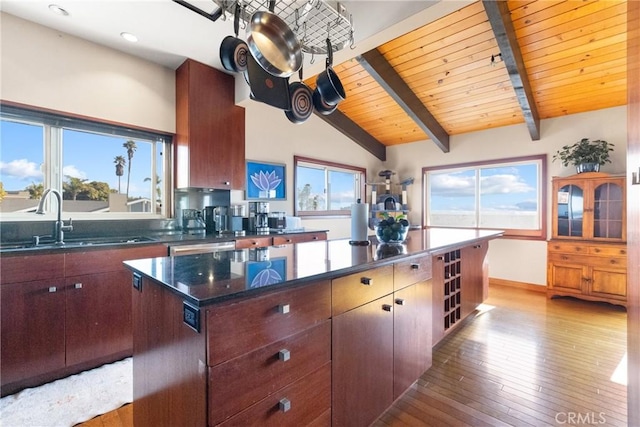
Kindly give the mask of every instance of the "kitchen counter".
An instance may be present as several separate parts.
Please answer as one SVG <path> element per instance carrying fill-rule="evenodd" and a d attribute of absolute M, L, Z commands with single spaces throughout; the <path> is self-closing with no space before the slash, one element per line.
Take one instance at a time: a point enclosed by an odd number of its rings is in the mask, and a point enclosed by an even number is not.
<path fill-rule="evenodd" d="M 301 283 L 331 278 L 353 273 L 395 261 L 399 258 L 428 252 L 434 254 L 462 244 L 469 244 L 501 236 L 503 232 L 493 230 L 445 229 L 410 230 L 407 240 L 401 245 L 381 245 L 374 242 L 368 246 L 351 246 L 348 239 L 310 242 L 291 245 L 224 251 L 212 253 L 125 261 L 125 265 L 134 272 L 157 282 L 196 306 L 200 306 L 259 293 L 279 287 L 292 286 Z"/>

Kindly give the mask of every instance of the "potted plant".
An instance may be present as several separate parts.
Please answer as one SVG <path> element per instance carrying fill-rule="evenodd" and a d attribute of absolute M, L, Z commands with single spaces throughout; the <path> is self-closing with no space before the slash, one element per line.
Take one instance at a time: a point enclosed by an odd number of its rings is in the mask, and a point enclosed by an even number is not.
<path fill-rule="evenodd" d="M 588 172 L 598 172 L 602 164 L 611 163 L 610 157 L 610 153 L 613 149 L 614 144 L 609 143 L 603 140 L 597 140 L 591 141 L 587 138 L 582 138 L 581 140 L 571 145 L 565 145 L 553 156 L 553 160 L 560 160 L 564 166 L 575 165 L 577 173 Z"/>

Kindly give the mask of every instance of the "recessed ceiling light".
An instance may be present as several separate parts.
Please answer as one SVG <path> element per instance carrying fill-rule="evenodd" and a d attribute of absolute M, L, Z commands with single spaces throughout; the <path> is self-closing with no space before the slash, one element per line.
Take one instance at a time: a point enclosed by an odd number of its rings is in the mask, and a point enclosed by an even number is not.
<path fill-rule="evenodd" d="M 63 16 L 68 16 L 69 14 L 70 13 L 61 7 L 55 4 L 50 4 L 48 7 L 52 12 Z"/>
<path fill-rule="evenodd" d="M 126 32 L 122 32 L 121 34 L 120 32 L 120 36 L 126 40 L 133 43 L 138 41 L 138 38 L 134 35 L 130 33 Z"/>

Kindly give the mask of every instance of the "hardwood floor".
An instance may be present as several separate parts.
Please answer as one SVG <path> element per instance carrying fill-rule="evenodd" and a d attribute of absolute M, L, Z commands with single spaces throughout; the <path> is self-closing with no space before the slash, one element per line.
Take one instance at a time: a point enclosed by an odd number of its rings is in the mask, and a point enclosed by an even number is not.
<path fill-rule="evenodd" d="M 622 307 L 567 298 L 547 299 L 544 293 L 492 285 L 488 299 L 481 310 L 461 328 L 445 338 L 434 351 L 433 366 L 373 425 L 377 427 L 394 426 L 509 426 L 588 425 L 627 426 L 626 386 L 613 381 L 612 376 L 625 356 L 626 344 L 626 312 Z M 132 425 L 131 404 L 85 423 L 81 427 L 128 427 Z M 626 372 L 621 373 L 622 380 L 626 379 Z"/>

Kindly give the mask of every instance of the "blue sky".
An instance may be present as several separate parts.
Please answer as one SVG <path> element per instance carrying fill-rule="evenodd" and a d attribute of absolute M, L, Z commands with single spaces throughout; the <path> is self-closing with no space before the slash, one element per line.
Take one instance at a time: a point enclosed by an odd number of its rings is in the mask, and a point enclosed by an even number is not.
<path fill-rule="evenodd" d="M 537 168 L 534 163 L 504 167 L 492 167 L 481 170 L 481 180 L 482 210 L 535 211 L 539 208 L 536 196 L 536 191 L 538 176 Z M 431 209 L 436 211 L 447 210 L 474 211 L 475 173 L 472 169 L 458 172 L 434 172 L 431 176 Z"/>
<path fill-rule="evenodd" d="M 3 183 L 5 190 L 22 190 L 31 184 L 42 182 L 41 164 L 43 163 L 43 127 L 5 121 L 0 121 L 0 179 Z M 120 155 L 127 159 L 127 152 L 122 146 L 127 139 L 76 131 L 65 130 L 63 134 L 63 174 L 91 181 L 107 182 L 112 189 L 118 190 L 118 179 L 115 173 L 114 157 Z M 143 179 L 150 177 L 151 144 L 136 140 L 137 149 L 134 155 L 132 164 L 130 190 L 130 197 L 150 197 L 151 192 L 150 184 Z M 127 165 L 121 180 L 121 192 L 126 193 Z"/>
<path fill-rule="evenodd" d="M 330 173 L 331 179 L 332 208 L 343 207 L 349 208 L 354 201 L 352 200 L 354 188 L 353 174 L 333 171 Z M 322 194 L 324 187 L 324 170 L 320 169 L 314 169 L 306 167 L 298 167 L 297 185 L 298 189 L 302 189 L 307 183 L 311 185 L 311 189 L 312 196 L 316 194 Z"/>

